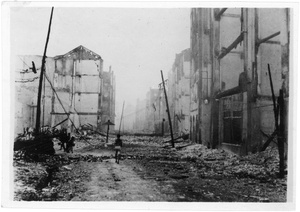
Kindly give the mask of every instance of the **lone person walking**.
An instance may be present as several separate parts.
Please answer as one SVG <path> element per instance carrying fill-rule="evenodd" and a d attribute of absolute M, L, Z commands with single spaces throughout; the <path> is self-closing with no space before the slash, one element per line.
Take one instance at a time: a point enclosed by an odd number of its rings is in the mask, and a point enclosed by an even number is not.
<path fill-rule="evenodd" d="M 122 144 L 122 140 L 119 138 L 121 137 L 120 134 L 117 134 L 117 139 L 115 141 L 115 159 L 116 163 L 118 163 L 119 165 L 120 155 Z"/>

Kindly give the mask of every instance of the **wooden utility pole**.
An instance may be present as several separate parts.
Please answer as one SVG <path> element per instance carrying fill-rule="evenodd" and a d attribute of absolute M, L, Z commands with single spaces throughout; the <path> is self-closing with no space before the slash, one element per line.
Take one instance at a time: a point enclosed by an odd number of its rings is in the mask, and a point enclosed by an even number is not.
<path fill-rule="evenodd" d="M 119 126 L 119 133 L 120 135 L 122 121 L 123 117 L 123 115 L 125 100 L 123 103 L 122 111 L 121 118 Z M 124 125 L 122 126 L 124 127 Z M 123 129 L 124 132 L 124 128 Z"/>
<path fill-rule="evenodd" d="M 105 123 L 103 124 L 107 125 L 107 130 L 106 143 L 108 143 L 109 132 L 110 126 L 111 125 L 116 125 L 109 120 Z"/>
<path fill-rule="evenodd" d="M 39 84 L 38 91 L 37 104 L 36 121 L 36 128 L 35 126 L 36 133 L 39 133 L 40 131 L 40 125 L 41 107 L 41 98 L 42 88 L 44 73 L 45 70 L 46 54 L 49 38 L 51 27 L 53 13 L 54 7 L 52 7 L 51 12 L 50 20 L 49 24 L 47 37 L 42 60 L 41 70 Z"/>
<path fill-rule="evenodd" d="M 279 160 L 280 158 L 279 165 L 279 177 L 282 178 L 284 177 L 285 173 L 284 154 L 284 144 L 285 140 L 284 133 L 285 125 L 284 107 L 284 103 L 283 90 L 281 89 L 280 88 L 278 100 L 279 105 L 280 123 L 277 136 L 278 149 L 279 153 Z"/>
<path fill-rule="evenodd" d="M 168 117 L 170 129 L 171 137 L 171 141 L 173 149 L 175 147 L 174 142 L 172 127 L 171 119 L 170 114 L 169 108 L 167 95 L 165 87 L 165 83 L 162 70 L 161 69 L 161 74 L 162 80 L 164 91 L 166 103 Z"/>
<path fill-rule="evenodd" d="M 276 100 L 273 87 L 272 77 L 270 68 L 270 64 L 268 64 L 268 69 L 270 84 L 272 96 L 273 103 L 273 107 L 275 120 L 275 130 L 278 131 L 278 111 L 276 103 Z"/>
<path fill-rule="evenodd" d="M 279 165 L 279 178 L 283 178 L 285 174 L 284 168 L 285 170 L 284 157 L 284 144 L 285 140 L 284 135 L 284 130 L 285 126 L 284 123 L 285 119 L 284 112 L 284 101 L 283 92 L 281 88 L 279 91 L 279 96 L 276 105 L 276 101 L 273 86 L 270 66 L 268 63 L 268 69 L 270 84 L 272 95 L 273 105 L 275 124 L 275 130 L 265 143 L 260 151 L 264 151 L 273 139 L 277 136 L 277 142 L 279 154 L 279 160 L 280 158 Z M 278 119 L 278 115 L 280 115 L 280 124 L 279 126 Z"/>

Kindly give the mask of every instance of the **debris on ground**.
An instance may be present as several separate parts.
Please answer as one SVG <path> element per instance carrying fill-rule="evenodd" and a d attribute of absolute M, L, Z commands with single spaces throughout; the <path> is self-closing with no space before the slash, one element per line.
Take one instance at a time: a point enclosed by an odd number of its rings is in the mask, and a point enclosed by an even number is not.
<path fill-rule="evenodd" d="M 133 167 L 133 169 L 142 179 L 155 181 L 160 184 L 163 193 L 175 201 L 224 201 L 229 202 L 233 201 L 244 202 L 286 202 L 287 178 L 281 179 L 277 177 L 279 161 L 277 148 L 269 146 L 265 151 L 245 156 L 238 156 L 222 150 L 208 148 L 200 144 L 191 143 L 188 139 L 178 139 L 175 148 L 165 146 L 170 137 L 140 136 L 122 136 L 123 144 L 121 156 L 121 162 Z M 15 192 L 15 200 L 21 201 L 69 201 L 76 198 L 86 191 L 86 183 L 90 180 L 93 164 L 104 163 L 114 158 L 114 144 L 115 136 L 109 136 L 108 143 L 102 135 L 90 134 L 88 141 L 77 137 L 73 154 L 66 153 L 58 150 L 58 141 L 54 141 L 54 147 L 57 153 L 53 155 L 31 153 L 26 155 L 20 150 L 14 152 Z M 113 180 L 117 183 L 123 180 L 116 175 L 112 175 Z"/>

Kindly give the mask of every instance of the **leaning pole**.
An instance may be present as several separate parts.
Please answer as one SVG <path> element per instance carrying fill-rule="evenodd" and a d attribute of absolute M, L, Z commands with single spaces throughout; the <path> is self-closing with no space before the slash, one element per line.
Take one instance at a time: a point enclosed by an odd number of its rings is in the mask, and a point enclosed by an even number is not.
<path fill-rule="evenodd" d="M 170 113 L 169 108 L 167 95 L 165 87 L 165 83 L 162 70 L 161 69 L 161 74 L 163 86 L 164 90 L 165 98 L 167 109 L 168 118 L 169 122 L 171 137 L 171 141 L 173 149 L 175 147 L 174 142 L 172 127 L 172 125 Z"/>
<path fill-rule="evenodd" d="M 40 126 L 41 106 L 41 98 L 42 86 L 44 74 L 46 59 L 46 54 L 49 38 L 51 27 L 53 13 L 54 7 L 52 7 L 51 12 L 49 24 L 48 29 L 47 37 L 42 60 L 41 69 L 39 84 L 38 91 L 37 103 L 36 120 L 36 126 L 35 128 L 37 135 L 40 131 Z"/>

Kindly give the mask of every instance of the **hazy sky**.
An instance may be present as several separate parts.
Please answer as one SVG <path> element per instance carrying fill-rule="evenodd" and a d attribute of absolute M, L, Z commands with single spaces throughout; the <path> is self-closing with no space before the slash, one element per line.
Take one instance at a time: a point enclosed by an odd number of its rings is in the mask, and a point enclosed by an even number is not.
<path fill-rule="evenodd" d="M 117 101 L 121 106 L 123 101 L 130 102 L 134 105 L 137 98 L 145 98 L 146 94 L 150 87 L 157 88 L 161 80 L 160 70 L 163 70 L 165 77 L 171 68 L 175 58 L 175 54 L 189 47 L 190 43 L 190 9 L 186 8 L 180 9 L 167 8 L 163 9 L 138 8 L 134 9 L 126 8 L 69 8 L 55 7 L 54 9 L 50 39 L 48 46 L 47 53 L 48 57 L 64 54 L 80 45 L 82 45 L 100 55 L 104 61 L 104 71 L 108 71 L 109 66 L 111 65 L 116 77 L 116 95 Z M 50 7 L 37 8 L 29 7 L 16 7 L 11 9 L 10 21 L 11 31 L 11 47 L 12 55 L 43 55 L 44 48 L 48 27 L 51 9 Z M 122 110 L 117 107 L 116 110 Z"/>

